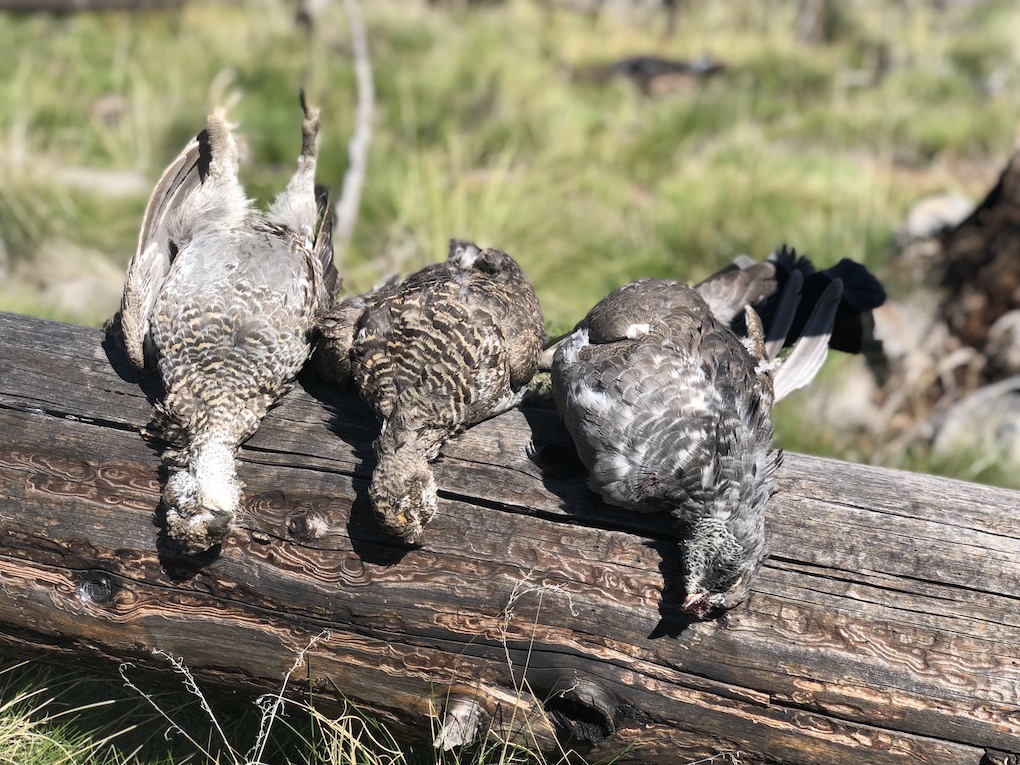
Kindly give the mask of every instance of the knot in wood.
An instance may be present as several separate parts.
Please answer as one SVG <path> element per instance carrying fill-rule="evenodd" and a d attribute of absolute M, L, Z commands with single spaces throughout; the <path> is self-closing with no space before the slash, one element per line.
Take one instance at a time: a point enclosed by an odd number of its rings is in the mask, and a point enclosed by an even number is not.
<path fill-rule="evenodd" d="M 297 541 L 308 542 L 324 536 L 329 530 L 329 523 L 313 510 L 300 510 L 290 515 L 287 521 L 287 529 L 290 536 Z"/>
<path fill-rule="evenodd" d="M 112 579 L 106 573 L 95 571 L 90 572 L 82 572 L 77 585 L 78 596 L 84 602 L 92 602 L 104 604 L 112 600 L 116 587 Z"/>
<path fill-rule="evenodd" d="M 545 709 L 557 726 L 564 730 L 575 740 L 587 744 L 596 745 L 616 732 L 617 705 L 603 687 L 588 679 L 564 678 L 557 684 L 556 688 L 545 703 Z"/>
<path fill-rule="evenodd" d="M 1003 752 L 991 749 L 987 749 L 979 765 L 1020 765 L 1020 754 Z"/>

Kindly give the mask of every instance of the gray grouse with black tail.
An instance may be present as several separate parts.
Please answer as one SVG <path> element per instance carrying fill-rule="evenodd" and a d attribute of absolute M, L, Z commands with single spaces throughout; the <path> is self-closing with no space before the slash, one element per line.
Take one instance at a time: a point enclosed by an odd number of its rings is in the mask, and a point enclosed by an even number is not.
<path fill-rule="evenodd" d="M 781 452 L 773 447 L 770 412 L 775 401 L 811 381 L 826 357 L 829 345 L 861 348 L 862 321 L 852 321 L 884 302 L 884 290 L 864 267 L 847 260 L 822 273 L 785 248 L 759 264 L 744 258 L 693 288 L 670 280 L 643 279 L 612 292 L 595 307 L 557 347 L 552 368 L 553 391 L 559 408 L 590 476 L 589 484 L 608 503 L 637 511 L 670 511 L 684 532 L 685 611 L 700 618 L 743 601 L 766 554 L 764 509 L 772 494 Z M 833 334 L 838 314 L 843 316 L 847 331 Z M 779 361 L 779 351 L 796 340 L 787 358 Z M 753 306 L 763 307 L 769 320 L 764 324 Z"/>
<path fill-rule="evenodd" d="M 506 253 L 452 240 L 448 260 L 425 268 L 400 283 L 385 285 L 375 291 L 343 301 L 319 323 L 322 339 L 317 352 L 318 369 L 338 383 L 350 379 L 384 423 L 375 444 L 376 462 L 369 489 L 373 509 L 382 527 L 408 543 L 418 543 L 437 506 L 437 488 L 431 465 L 448 439 L 467 427 L 509 409 L 519 401 L 537 368 L 545 333 L 538 297 L 524 273 Z"/>
<path fill-rule="evenodd" d="M 190 552 L 200 552 L 223 540 L 237 514 L 243 496 L 234 458 L 240 445 L 256 431 L 265 413 L 287 390 L 308 356 L 313 319 L 332 305 L 338 278 L 332 256 L 331 221 L 325 192 L 314 185 L 319 114 L 307 106 L 302 93 L 302 145 L 295 175 L 265 213 L 254 208 L 238 181 L 238 147 L 221 109 L 208 116 L 207 126 L 166 170 L 153 192 L 144 216 L 137 251 L 129 265 L 121 305 L 120 326 L 129 359 L 140 370 L 157 364 L 166 395 L 154 408 L 154 421 L 172 447 L 164 455 L 168 476 L 162 495 L 169 535 Z"/>

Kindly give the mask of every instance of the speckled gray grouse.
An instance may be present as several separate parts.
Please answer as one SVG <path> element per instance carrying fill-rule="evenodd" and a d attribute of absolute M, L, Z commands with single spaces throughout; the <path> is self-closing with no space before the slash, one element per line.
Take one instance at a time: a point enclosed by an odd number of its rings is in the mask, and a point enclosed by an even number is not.
<path fill-rule="evenodd" d="M 498 249 L 480 249 L 470 242 L 452 241 L 447 262 L 430 265 L 397 284 L 388 284 L 369 294 L 344 300 L 320 322 L 319 368 L 339 382 L 349 378 L 383 421 L 381 432 L 375 443 L 376 463 L 369 489 L 373 509 L 382 527 L 406 542 L 417 543 L 436 509 L 437 489 L 431 465 L 447 440 L 464 428 L 509 409 L 519 401 L 538 364 L 545 333 L 539 302 L 529 281 L 514 260 Z"/>
<path fill-rule="evenodd" d="M 338 278 L 332 259 L 331 225 L 325 193 L 314 188 L 319 112 L 308 108 L 302 95 L 302 147 L 295 175 L 265 213 L 254 208 L 237 179 L 238 148 L 221 109 L 208 116 L 207 126 L 166 170 L 152 194 L 143 220 L 137 251 L 130 263 L 121 304 L 120 325 L 129 358 L 139 369 L 157 363 L 165 388 L 165 398 L 154 407 L 154 421 L 172 447 L 163 456 L 169 475 L 162 495 L 169 535 L 192 553 L 206 549 L 224 539 L 243 499 L 234 459 L 240 444 L 255 432 L 267 410 L 284 394 L 307 357 L 313 318 L 331 306 Z"/>
<path fill-rule="evenodd" d="M 866 314 L 884 300 L 884 290 L 864 267 L 846 260 L 826 272 L 816 273 L 809 263 L 784 250 L 759 264 L 744 258 L 693 288 L 668 280 L 644 279 L 617 290 L 602 300 L 559 345 L 553 361 L 553 390 L 559 408 L 590 476 L 589 483 L 608 503 L 638 511 L 668 510 L 684 530 L 683 558 L 686 593 L 683 609 L 699 618 L 742 602 L 765 555 L 764 509 L 772 493 L 781 453 L 773 447 L 770 411 L 775 401 L 811 380 L 825 359 L 829 345 L 859 351 L 866 332 Z M 800 337 L 784 361 L 777 360 L 781 348 Z M 765 326 L 752 304 L 759 307 L 768 320 Z"/>

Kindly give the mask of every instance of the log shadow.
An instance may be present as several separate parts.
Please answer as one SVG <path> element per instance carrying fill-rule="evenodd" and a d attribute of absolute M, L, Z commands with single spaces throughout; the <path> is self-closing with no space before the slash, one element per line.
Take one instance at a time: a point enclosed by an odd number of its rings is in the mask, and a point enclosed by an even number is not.
<path fill-rule="evenodd" d="M 156 530 L 155 548 L 161 568 L 174 583 L 181 583 L 191 579 L 219 556 L 222 545 L 218 544 L 200 554 L 191 554 L 169 536 L 165 508 L 162 498 L 153 509 L 152 523 Z M 166 395 L 161 377 L 156 370 L 139 370 L 128 359 L 120 333 L 119 314 L 106 323 L 104 340 L 100 344 L 113 370 L 125 382 L 139 387 L 151 408 Z M 151 420 L 139 430 L 139 434 L 145 444 L 159 461 L 157 476 L 161 493 L 166 484 L 169 473 L 164 457 L 170 446 Z"/>
<path fill-rule="evenodd" d="M 531 442 L 527 450 L 528 457 L 539 469 L 543 484 L 549 492 L 560 499 L 562 509 L 569 514 L 584 517 L 594 517 L 600 515 L 601 499 L 587 487 L 587 471 L 577 454 L 574 444 L 551 401 L 533 399 L 519 406 L 531 432 Z"/>
<path fill-rule="evenodd" d="M 206 572 L 209 566 L 217 561 L 220 557 L 222 546 L 219 542 L 210 548 L 199 553 L 189 553 L 167 534 L 166 512 L 161 502 L 154 518 L 158 528 L 156 547 L 158 561 L 163 572 L 174 584 L 183 584 Z"/>
<path fill-rule="evenodd" d="M 381 424 L 370 406 L 350 387 L 343 387 L 325 380 L 307 367 L 299 376 L 298 384 L 330 414 L 329 427 L 333 434 L 349 446 L 357 461 L 352 482 L 356 497 L 351 507 L 347 528 L 353 551 L 366 563 L 388 566 L 399 563 L 410 550 L 416 549 L 416 545 L 407 545 L 381 528 L 372 510 L 367 488 L 375 466 L 374 440 L 378 437 Z"/>
<path fill-rule="evenodd" d="M 137 385 L 145 396 L 150 406 L 162 399 L 165 393 L 161 378 L 156 369 L 144 371 L 137 369 L 128 359 L 124 345 L 119 332 L 119 325 L 114 319 L 107 323 L 104 337 L 101 346 L 112 368 L 121 380 L 132 385 Z"/>
<path fill-rule="evenodd" d="M 646 543 L 648 547 L 655 550 L 659 556 L 659 569 L 663 579 L 663 589 L 659 606 L 660 621 L 648 636 L 650 640 L 662 637 L 676 638 L 693 624 L 699 622 L 698 618 L 682 610 L 681 606 L 686 595 L 683 579 L 683 567 L 681 562 L 682 542 L 670 540 L 657 540 Z"/>

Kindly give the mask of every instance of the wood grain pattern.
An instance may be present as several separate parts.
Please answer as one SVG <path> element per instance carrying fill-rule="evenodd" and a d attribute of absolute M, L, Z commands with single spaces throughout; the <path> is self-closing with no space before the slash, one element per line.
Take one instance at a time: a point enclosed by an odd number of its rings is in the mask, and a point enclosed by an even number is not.
<path fill-rule="evenodd" d="M 166 666 L 153 649 L 180 656 L 205 686 L 247 696 L 275 689 L 300 650 L 323 629 L 331 633 L 310 652 L 313 683 L 323 704 L 340 692 L 411 740 L 431 737 L 429 715 L 453 695 L 477 698 L 494 728 L 548 748 L 571 744 L 570 731 L 589 739 L 595 757 L 630 748 L 623 762 L 684 762 L 729 750 L 754 763 L 1016 763 L 1020 746 L 1020 494 L 968 483 L 788 454 L 768 514 L 772 553 L 747 602 L 714 622 L 692 623 L 682 612 L 676 535 L 667 518 L 605 507 L 585 486 L 584 475 L 553 409 L 533 404 L 483 423 L 450 442 L 436 465 L 441 504 L 420 548 L 405 549 L 377 527 L 365 497 L 378 425 L 367 407 L 351 394 L 305 379 L 268 417 L 240 454 L 246 513 L 218 556 L 183 559 L 165 548 L 159 523 L 159 445 L 141 438 L 159 382 L 130 371 L 120 350 L 97 331 L 0 314 L 0 651 L 113 671 L 122 660 L 167 678 Z M 576 688 L 593 688 L 604 706 L 588 702 Z"/>

